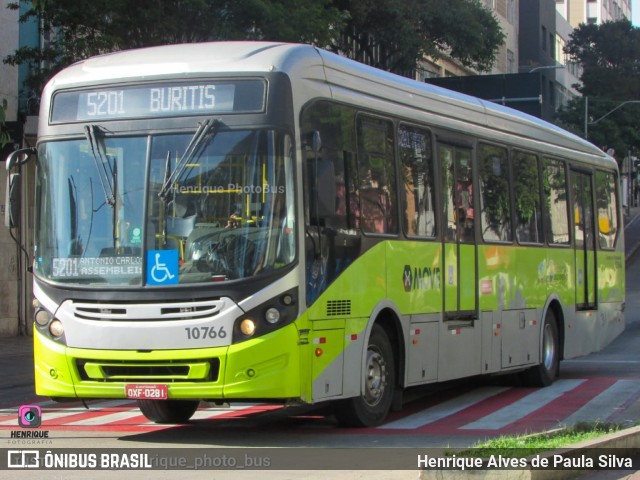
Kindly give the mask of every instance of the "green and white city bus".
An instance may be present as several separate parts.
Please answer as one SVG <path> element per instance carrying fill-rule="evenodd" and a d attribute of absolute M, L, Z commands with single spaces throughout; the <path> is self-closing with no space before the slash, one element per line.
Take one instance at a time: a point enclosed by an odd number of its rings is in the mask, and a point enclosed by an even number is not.
<path fill-rule="evenodd" d="M 518 373 L 529 385 L 546 386 L 557 377 L 561 360 L 599 350 L 624 330 L 625 283 L 619 174 L 615 160 L 587 142 L 552 125 L 505 107 L 383 72 L 310 46 L 275 43 L 232 42 L 167 46 L 114 53 L 79 62 L 56 75 L 43 92 L 36 150 L 17 152 L 6 163 L 13 172 L 36 151 L 35 242 L 33 264 L 35 306 L 34 340 L 36 393 L 58 399 L 135 398 L 145 416 L 156 422 L 186 422 L 201 402 L 267 401 L 291 405 L 332 401 L 339 420 L 346 425 L 365 426 L 380 424 L 408 387 L 483 374 Z"/>

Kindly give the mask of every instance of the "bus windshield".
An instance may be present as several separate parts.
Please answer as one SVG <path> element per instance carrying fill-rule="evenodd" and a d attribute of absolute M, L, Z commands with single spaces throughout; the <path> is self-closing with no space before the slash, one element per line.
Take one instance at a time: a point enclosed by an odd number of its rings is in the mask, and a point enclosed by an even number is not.
<path fill-rule="evenodd" d="M 295 259 L 295 225 L 291 136 L 283 133 L 262 130 L 220 131 L 216 128 L 189 134 L 117 137 L 104 135 L 97 126 L 89 126 L 87 138 L 43 143 L 39 148 L 36 188 L 37 212 L 34 272 L 43 279 L 63 283 L 122 286 L 141 285 L 149 286 L 236 280 L 285 267 Z"/>

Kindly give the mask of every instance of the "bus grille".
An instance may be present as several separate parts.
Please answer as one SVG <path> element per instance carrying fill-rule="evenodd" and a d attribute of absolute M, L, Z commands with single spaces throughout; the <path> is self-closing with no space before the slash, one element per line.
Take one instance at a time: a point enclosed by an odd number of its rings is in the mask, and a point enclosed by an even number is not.
<path fill-rule="evenodd" d="M 190 320 L 208 318 L 218 315 L 224 308 L 226 303 L 224 299 L 217 298 L 206 300 L 193 300 L 150 303 L 104 303 L 83 301 L 71 303 L 72 313 L 77 319 L 100 321 L 127 321 Z"/>
<path fill-rule="evenodd" d="M 351 314 L 351 300 L 328 300 L 326 312 L 327 316 L 346 316 Z"/>
<path fill-rule="evenodd" d="M 104 360 L 76 359 L 77 370 L 82 380 L 87 381 L 112 382 L 162 382 L 166 383 L 183 382 L 217 382 L 220 368 L 220 360 L 215 359 L 198 359 L 179 361 L 163 360 L 155 361 L 124 361 Z"/>

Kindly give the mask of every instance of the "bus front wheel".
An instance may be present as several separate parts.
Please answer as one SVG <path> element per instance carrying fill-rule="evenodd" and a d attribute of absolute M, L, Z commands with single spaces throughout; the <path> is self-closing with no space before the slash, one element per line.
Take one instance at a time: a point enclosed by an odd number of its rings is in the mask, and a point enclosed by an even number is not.
<path fill-rule="evenodd" d="M 541 360 L 539 364 L 523 372 L 523 379 L 526 385 L 534 387 L 545 387 L 550 385 L 554 382 L 558 375 L 559 367 L 559 357 L 560 353 L 558 328 L 555 315 L 550 308 L 547 312 L 543 326 Z"/>
<path fill-rule="evenodd" d="M 363 391 L 360 396 L 341 401 L 335 406 L 335 414 L 340 424 L 349 427 L 368 427 L 378 425 L 386 418 L 392 403 L 395 383 L 395 369 L 393 351 L 389 338 L 384 329 L 378 325 L 374 325 L 369 340 L 363 374 L 365 378 Z"/>
<path fill-rule="evenodd" d="M 138 407 L 146 418 L 156 423 L 165 424 L 178 424 L 188 422 L 199 406 L 199 401 L 195 400 L 137 400 Z"/>

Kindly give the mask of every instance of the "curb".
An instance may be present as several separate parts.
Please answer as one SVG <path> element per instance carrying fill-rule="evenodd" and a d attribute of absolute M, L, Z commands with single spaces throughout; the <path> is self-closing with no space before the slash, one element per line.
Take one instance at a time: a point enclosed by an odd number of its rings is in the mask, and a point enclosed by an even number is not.
<path fill-rule="evenodd" d="M 561 480 L 575 478 L 582 474 L 593 473 L 600 470 L 596 468 L 578 468 L 557 470 L 549 469 L 523 470 L 437 470 L 420 470 L 419 478 L 423 480 L 433 480 L 481 479 L 496 480 L 500 479 L 535 480 Z M 640 425 L 606 435 L 597 439 L 582 442 L 539 455 L 540 458 L 550 458 L 554 455 L 562 454 L 564 458 L 579 458 L 583 456 L 594 458 L 601 449 L 615 449 L 617 457 L 640 457 Z M 628 474 L 632 474 L 634 470 L 627 470 Z"/>

